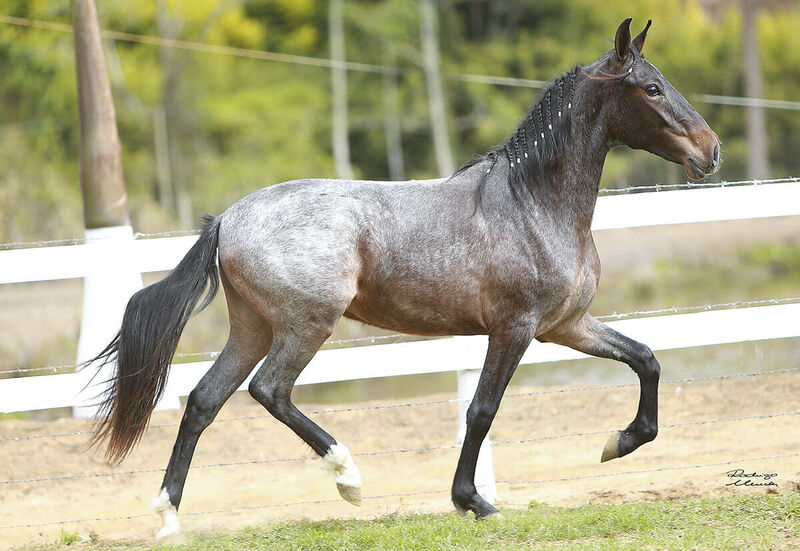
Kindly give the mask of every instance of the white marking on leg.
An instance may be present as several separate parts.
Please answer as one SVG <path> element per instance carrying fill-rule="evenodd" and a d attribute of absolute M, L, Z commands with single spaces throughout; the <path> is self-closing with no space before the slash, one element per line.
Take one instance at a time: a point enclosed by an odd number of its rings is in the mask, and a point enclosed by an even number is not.
<path fill-rule="evenodd" d="M 360 474 L 347 447 L 338 443 L 332 445 L 328 452 L 323 458 L 323 465 L 325 469 L 337 475 L 335 481 L 339 490 L 340 495 L 346 500 L 356 505 L 360 505 L 361 501 L 361 490 L 362 482 Z"/>
<path fill-rule="evenodd" d="M 180 531 L 180 527 L 177 516 L 177 511 L 174 505 L 170 502 L 168 493 L 165 487 L 151 503 L 151 510 L 160 515 L 162 520 L 162 527 L 156 535 L 156 539 L 161 539 L 169 535 L 174 534 Z"/>

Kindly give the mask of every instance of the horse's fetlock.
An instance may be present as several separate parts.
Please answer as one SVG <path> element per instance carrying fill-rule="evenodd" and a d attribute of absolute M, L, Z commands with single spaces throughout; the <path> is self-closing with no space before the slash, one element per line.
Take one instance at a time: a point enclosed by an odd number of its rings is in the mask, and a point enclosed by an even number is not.
<path fill-rule="evenodd" d="M 477 495 L 477 491 L 474 485 L 464 484 L 454 484 L 451 491 L 451 499 L 456 507 L 462 510 L 467 510 L 475 495 Z"/>
<path fill-rule="evenodd" d="M 643 439 L 647 442 L 649 442 L 655 439 L 658 433 L 658 425 L 654 424 L 647 424 L 641 429 L 640 433 Z"/>

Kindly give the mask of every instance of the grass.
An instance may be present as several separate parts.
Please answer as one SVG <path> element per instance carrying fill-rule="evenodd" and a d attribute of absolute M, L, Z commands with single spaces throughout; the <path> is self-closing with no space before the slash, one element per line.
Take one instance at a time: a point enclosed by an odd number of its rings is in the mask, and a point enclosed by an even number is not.
<path fill-rule="evenodd" d="M 233 531 L 210 531 L 189 533 L 184 544 L 172 546 L 142 541 L 103 542 L 94 537 L 88 541 L 58 542 L 51 545 L 24 548 L 46 551 L 70 549 L 131 551 L 150 550 L 234 551 L 253 550 L 405 550 L 420 549 L 469 551 L 533 549 L 669 550 L 696 549 L 731 550 L 775 550 L 800 548 L 800 491 L 788 494 L 739 496 L 722 498 L 698 498 L 617 505 L 588 505 L 569 508 L 548 506 L 533 502 L 527 509 L 504 511 L 505 519 L 476 522 L 456 514 L 391 515 L 371 520 L 350 520 L 308 521 L 270 524 Z"/>

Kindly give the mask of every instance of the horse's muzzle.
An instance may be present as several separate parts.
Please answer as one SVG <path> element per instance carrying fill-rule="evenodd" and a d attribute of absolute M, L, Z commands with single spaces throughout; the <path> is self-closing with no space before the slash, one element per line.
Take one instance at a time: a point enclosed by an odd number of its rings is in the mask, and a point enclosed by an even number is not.
<path fill-rule="evenodd" d="M 720 149 L 720 142 L 715 140 L 711 154 L 705 159 L 699 159 L 695 157 L 687 157 L 683 164 L 687 174 L 690 179 L 698 180 L 717 172 L 722 164 Z"/>

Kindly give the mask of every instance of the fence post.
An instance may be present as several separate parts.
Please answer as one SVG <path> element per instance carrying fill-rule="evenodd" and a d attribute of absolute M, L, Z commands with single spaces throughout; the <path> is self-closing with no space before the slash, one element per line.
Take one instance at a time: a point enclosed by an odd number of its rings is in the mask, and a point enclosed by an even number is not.
<path fill-rule="evenodd" d="M 466 434 L 466 423 L 467 411 L 477 388 L 488 342 L 485 338 L 477 337 L 456 337 L 463 340 L 464 352 L 463 364 L 465 369 L 457 371 L 457 395 L 459 407 L 459 421 L 457 437 L 458 444 L 463 445 Z M 481 445 L 477 462 L 474 482 L 479 495 L 492 504 L 497 500 L 497 492 L 494 474 L 490 439 L 487 435 Z"/>
<path fill-rule="evenodd" d="M 79 364 L 89 360 L 99 354 L 112 339 L 119 329 L 126 305 L 131 295 L 143 287 L 141 274 L 125 264 L 125 251 L 134 238 L 131 225 L 86 229 L 86 243 L 95 249 L 94 254 L 105 259 L 107 270 L 84 278 L 84 287 L 81 326 L 77 350 L 77 360 Z M 92 385 L 84 389 L 80 396 L 84 405 L 73 408 L 73 416 L 80 418 L 93 418 L 97 412 L 98 397 L 106 388 L 105 381 L 109 380 L 113 373 L 113 365 L 107 364 L 96 374 L 98 367 L 93 365 L 87 366 L 84 371 L 87 385 L 93 376 Z"/>

